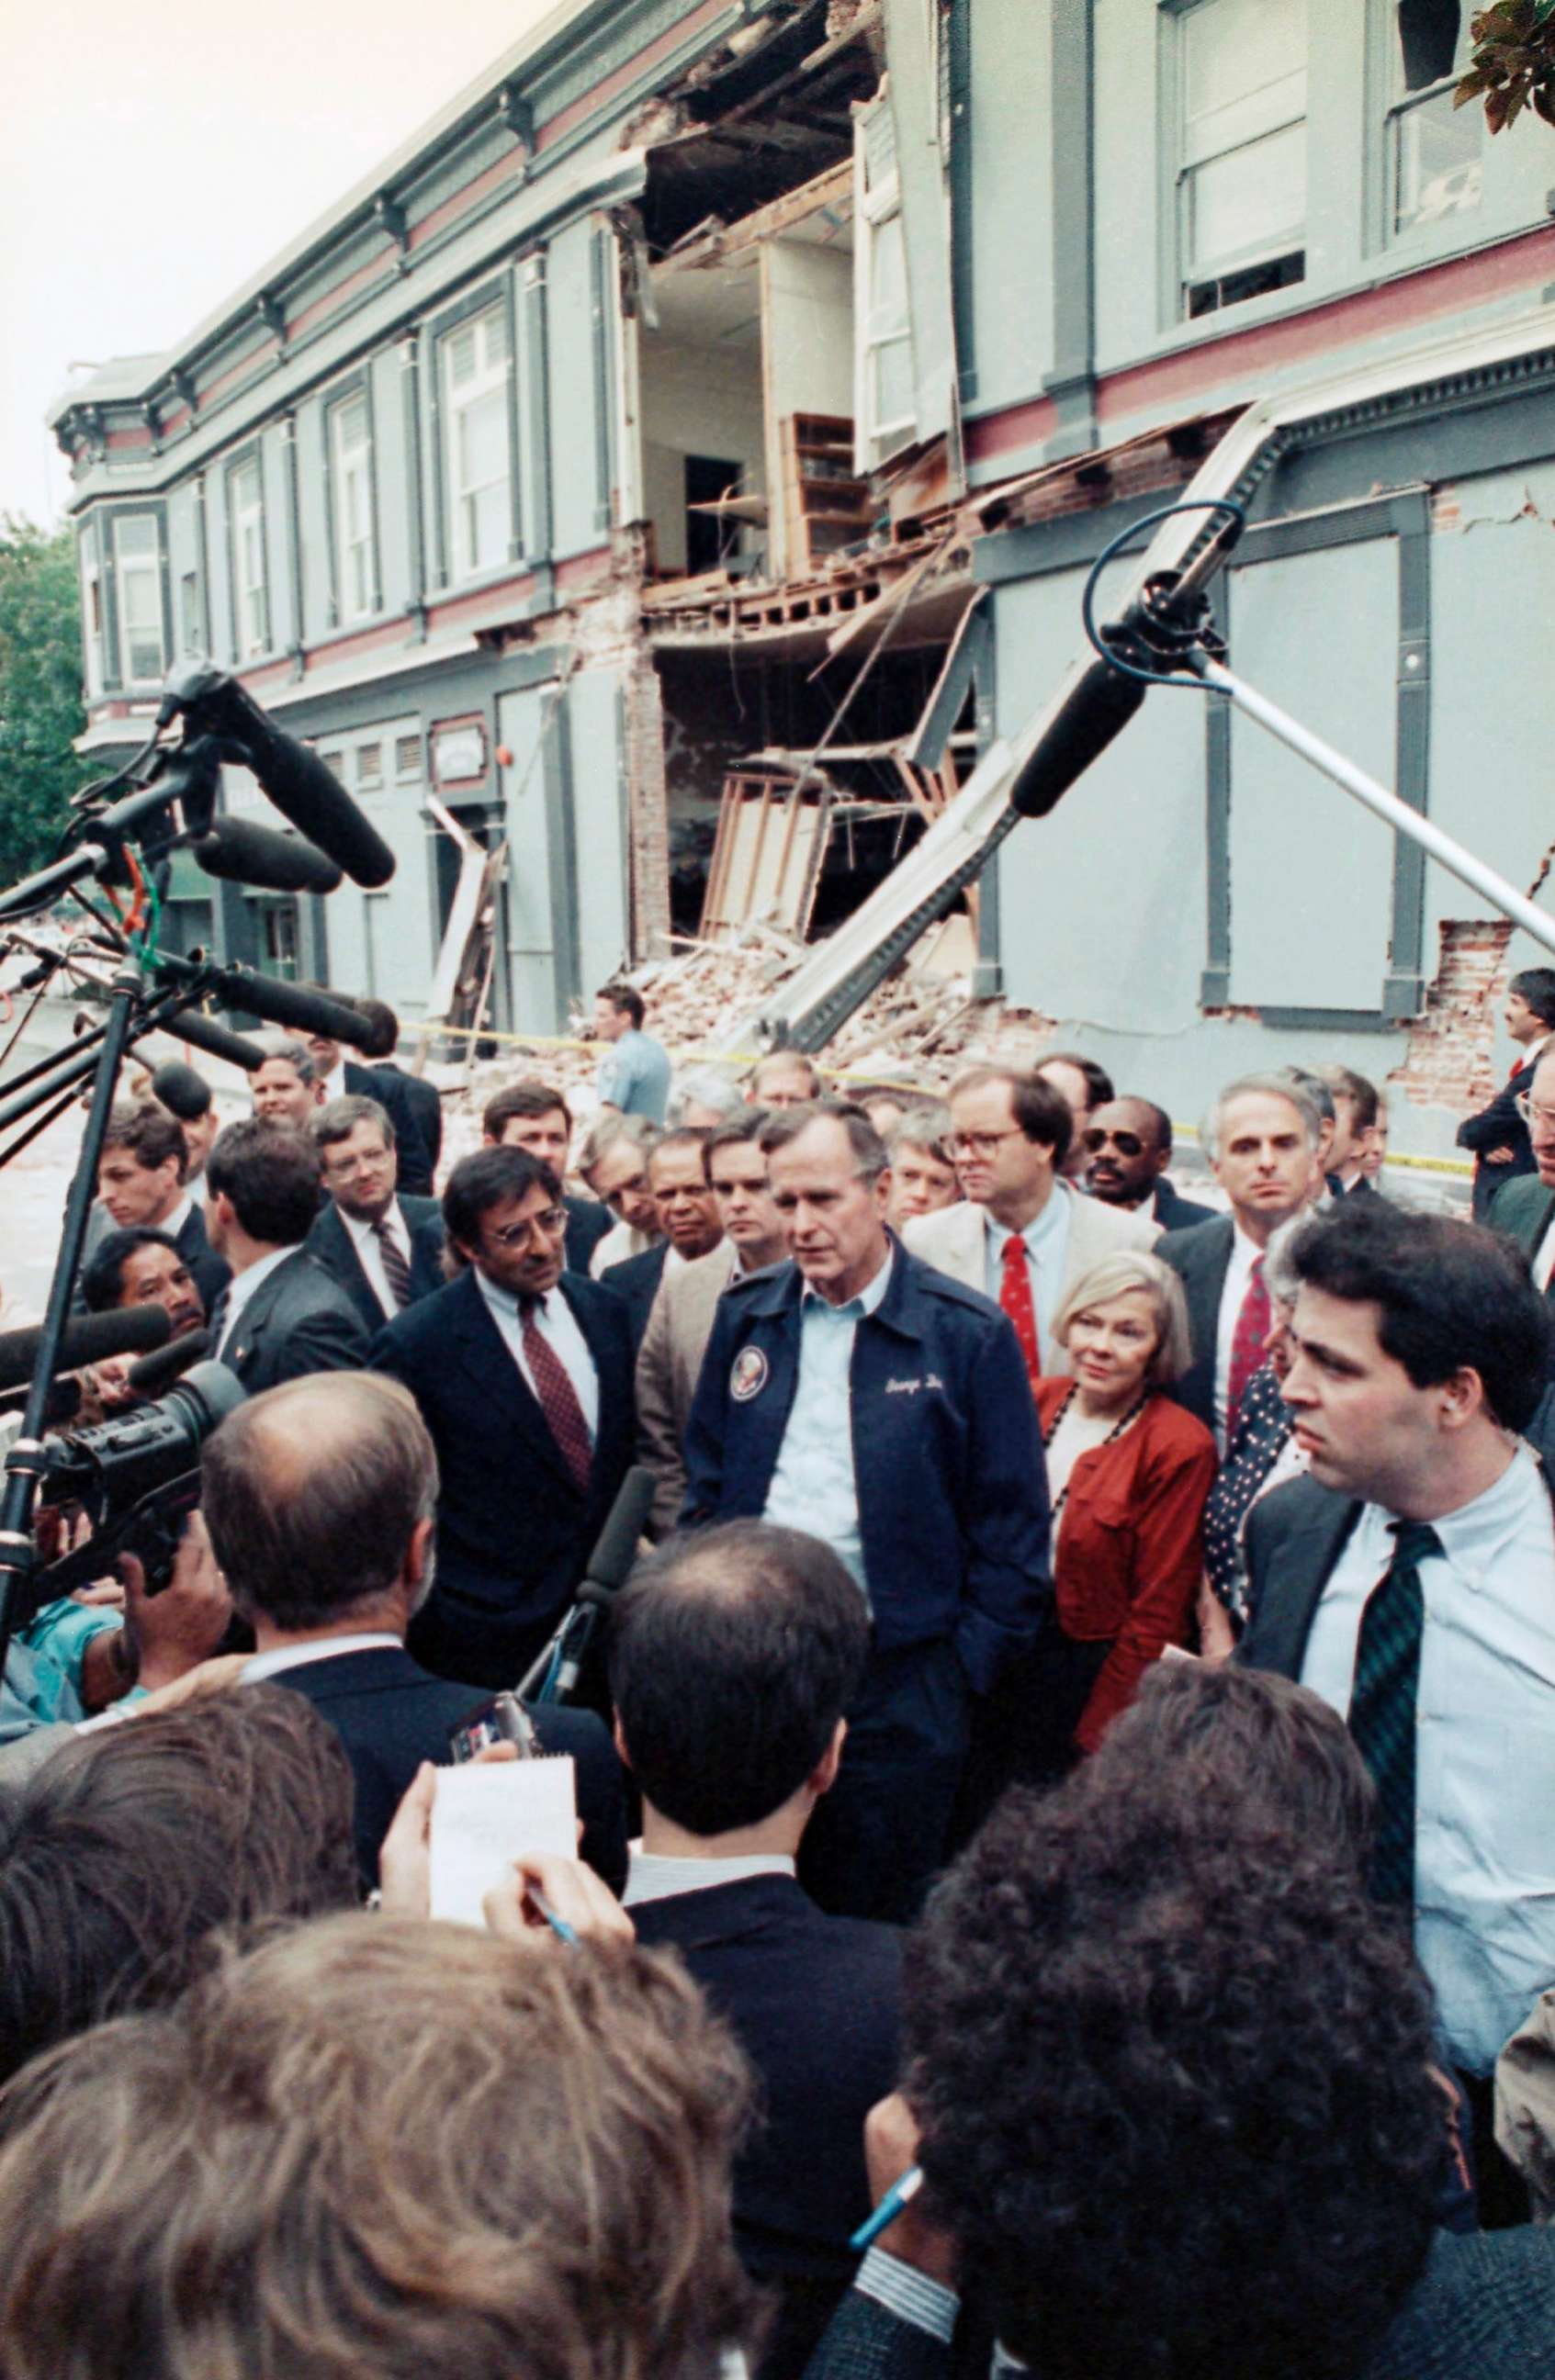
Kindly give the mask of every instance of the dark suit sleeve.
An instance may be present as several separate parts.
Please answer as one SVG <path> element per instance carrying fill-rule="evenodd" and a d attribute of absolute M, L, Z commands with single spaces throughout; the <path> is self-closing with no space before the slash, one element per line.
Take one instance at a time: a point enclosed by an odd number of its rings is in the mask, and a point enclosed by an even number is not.
<path fill-rule="evenodd" d="M 284 1346 L 273 1385 L 307 1375 L 338 1369 L 361 1369 L 369 1366 L 370 1336 L 358 1316 L 343 1303 L 321 1306 L 299 1317 L 285 1332 Z"/>
<path fill-rule="evenodd" d="M 741 1318 L 728 1296 L 722 1300 L 704 1357 L 687 1425 L 683 1451 L 686 1486 L 679 1525 L 688 1527 L 710 1524 L 720 1518 L 723 1511 L 723 1452 L 727 1411 L 728 1377 Z"/>
<path fill-rule="evenodd" d="M 895 2314 L 872 2298 L 855 2289 L 846 2293 L 805 2371 L 804 2380 L 947 2380 L 952 2369 L 953 2348 Z"/>
<path fill-rule="evenodd" d="M 967 1380 L 969 1439 L 967 1471 L 969 1494 L 962 1523 L 967 1544 L 964 1614 L 956 1631 L 956 1650 L 975 1689 L 989 1692 L 1012 1655 L 1034 1639 L 1051 1600 L 1049 1499 L 1039 1430 L 1023 1357 L 1013 1326 L 1002 1316 L 983 1335 Z"/>
<path fill-rule="evenodd" d="M 1456 1145 L 1478 1153 L 1502 1146 L 1517 1148 L 1527 1130 L 1516 1110 L 1514 1087 L 1510 1083 L 1479 1112 L 1462 1121 L 1456 1132 Z"/>

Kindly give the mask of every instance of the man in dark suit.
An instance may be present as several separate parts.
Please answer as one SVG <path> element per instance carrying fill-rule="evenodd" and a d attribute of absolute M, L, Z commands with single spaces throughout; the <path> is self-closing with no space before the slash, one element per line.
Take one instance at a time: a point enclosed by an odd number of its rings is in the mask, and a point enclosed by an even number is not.
<path fill-rule="evenodd" d="M 1487 1218 L 1491 1227 L 1514 1238 L 1526 1256 L 1537 1288 L 1549 1298 L 1555 1271 L 1555 1236 L 1549 1228 L 1555 1220 L 1555 1050 L 1550 1050 L 1527 1070 L 1529 1080 L 1517 1122 L 1527 1137 L 1534 1171 L 1503 1183 L 1491 1200 Z"/>
<path fill-rule="evenodd" d="M 145 1227 L 165 1232 L 173 1240 L 208 1313 L 232 1276 L 229 1265 L 211 1247 L 204 1217 L 188 1191 L 188 1149 L 182 1125 L 155 1101 L 117 1104 L 112 1111 L 98 1170 L 98 1203 L 102 1228 L 89 1237 L 86 1253 L 89 1259 L 109 1231 Z M 83 1290 L 78 1285 L 76 1304 L 84 1305 Z"/>
<path fill-rule="evenodd" d="M 374 998 L 357 995 L 349 1002 L 370 1028 L 371 1038 L 360 1044 L 359 1058 L 370 1075 L 387 1078 L 409 1109 L 415 1119 L 430 1168 L 426 1184 L 416 1184 L 417 1192 L 431 1190 L 443 1147 L 443 1101 L 437 1084 L 392 1062 L 400 1037 L 399 1019 L 388 1003 Z M 377 1096 L 371 1089 L 365 1095 Z"/>
<path fill-rule="evenodd" d="M 221 1568 L 240 1614 L 253 1625 L 257 1652 L 243 1674 L 246 1682 L 273 1677 L 308 1698 L 338 1730 L 352 1762 L 358 1863 L 366 1888 L 377 1885 L 379 1850 L 400 1801 L 423 1762 L 448 1764 L 450 1733 L 487 1700 L 480 1689 L 432 1677 L 404 1650 L 405 1631 L 429 1587 L 438 1477 L 432 1444 L 407 1394 L 379 1375 L 354 1374 L 323 1380 L 303 1379 L 247 1402 L 210 1440 L 201 1462 L 202 1509 Z M 603 1722 L 592 1714 L 547 1706 L 533 1711 L 541 1752 L 574 1757 L 583 1855 L 618 1892 L 626 1877 L 625 1779 Z"/>
<path fill-rule="evenodd" d="M 573 1131 L 572 1113 L 559 1089 L 532 1076 L 493 1094 L 482 1111 L 482 1137 L 486 1145 L 522 1147 L 551 1166 L 560 1179 L 565 1180 Z M 589 1277 L 593 1251 L 613 1228 L 614 1217 L 601 1199 L 564 1194 L 567 1220 L 564 1252 L 565 1269 Z"/>
<path fill-rule="evenodd" d="M 648 1177 L 664 1237 L 644 1253 L 606 1269 L 601 1279 L 626 1300 L 631 1318 L 634 1353 L 640 1349 L 662 1279 L 713 1251 L 723 1235 L 716 1199 L 707 1175 L 707 1145 L 711 1129 L 702 1126 L 680 1126 L 664 1133 L 648 1157 Z"/>
<path fill-rule="evenodd" d="M 443 1482 L 437 1525 L 438 1582 L 411 1634 L 412 1650 L 437 1673 L 504 1688 L 519 1680 L 565 1612 L 630 1462 L 634 1438 L 631 1341 L 626 1310 L 611 1291 L 563 1270 L 564 1211 L 558 1177 L 528 1151 L 502 1147 L 479 1150 L 456 1165 L 443 1197 L 448 1241 L 465 1268 L 446 1288 L 412 1305 L 374 1341 L 371 1362 L 409 1387 L 436 1445 Z"/>
<path fill-rule="evenodd" d="M 1179 1272 L 1186 1294 L 1193 1362 L 1171 1393 L 1213 1431 L 1222 1457 L 1233 1435 L 1242 1395 L 1261 1361 L 1273 1310 L 1263 1279 L 1263 1253 L 1274 1231 L 1310 1200 L 1319 1183 L 1316 1169 L 1320 1121 L 1312 1101 L 1299 1085 L 1281 1075 L 1249 1075 L 1235 1080 L 1221 1092 L 1204 1126 L 1204 1143 L 1215 1177 L 1231 1202 L 1231 1215 L 1162 1236 L 1153 1252 Z"/>
<path fill-rule="evenodd" d="M 991 1301 L 910 1254 L 885 1227 L 891 1180 L 883 1145 L 858 1110 L 825 1103 L 771 1115 L 759 1139 L 794 1260 L 732 1284 L 719 1303 L 686 1436 L 686 1524 L 752 1516 L 801 1529 L 833 1546 L 873 1612 L 871 1661 L 850 1711 L 849 1761 L 806 1841 L 806 1882 L 823 1907 L 867 1917 L 910 1918 L 943 1853 L 974 1722 L 1003 1675 L 1035 1640 L 1050 1601 L 1047 1479 L 1025 1362 L 1013 1323 Z"/>
<path fill-rule="evenodd" d="M 409 1195 L 430 1195 L 433 1187 L 433 1164 L 416 1110 L 406 1089 L 407 1078 L 396 1071 L 367 1066 L 346 1056 L 342 1044 L 323 1033 L 311 1033 L 304 1043 L 311 1074 L 311 1102 L 319 1107 L 346 1096 L 371 1098 L 386 1111 L 395 1125 L 402 1185 Z M 320 985 L 306 987 L 344 1006 L 355 1008 L 355 1001 Z M 293 1119 L 300 1123 L 312 1122 L 310 1115 L 296 1114 Z M 255 1077 L 256 1107 L 261 1081 Z"/>
<path fill-rule="evenodd" d="M 1476 1220 L 1485 1220 L 1495 1194 L 1508 1183 L 1537 1170 L 1527 1130 L 1517 1103 L 1531 1088 L 1534 1069 L 1555 1031 L 1555 968 L 1538 967 L 1521 972 L 1511 980 L 1503 1019 L 1510 1036 L 1519 1049 L 1507 1082 L 1483 1110 L 1463 1121 L 1456 1134 L 1457 1144 L 1476 1154 L 1472 1210 Z"/>
<path fill-rule="evenodd" d="M 366 1361 L 370 1338 L 351 1302 L 304 1245 L 318 1216 L 321 1175 L 318 1156 L 307 1139 L 292 1127 L 256 1116 L 226 1126 L 214 1143 L 206 1169 L 207 1220 L 212 1245 L 232 1268 L 232 1280 L 210 1315 L 214 1354 L 236 1373 L 250 1395 L 307 1373 L 360 1367 Z"/>
<path fill-rule="evenodd" d="M 1165 1232 L 1184 1230 L 1215 1220 L 1217 1209 L 1181 1196 L 1164 1172 L 1173 1154 L 1172 1118 L 1157 1104 L 1136 1097 L 1120 1097 L 1093 1110 L 1081 1139 L 1086 1154 L 1085 1187 L 1103 1204 L 1151 1215 Z"/>
<path fill-rule="evenodd" d="M 1415 1912 L 1415 1949 L 1438 1993 L 1442 2034 L 1475 2107 L 1481 2175 L 1498 2170 L 1489 2145 L 1489 2075 L 1500 2046 L 1555 1974 L 1555 1848 L 1545 1815 L 1555 1802 L 1555 1524 L 1547 1478 L 1515 1434 L 1529 1423 L 1544 1386 L 1549 1318 L 1516 1257 L 1478 1227 L 1378 1202 L 1340 1213 L 1296 1238 L 1291 1258 L 1301 1284 L 1290 1332 L 1296 1357 L 1282 1387 L 1311 1469 L 1254 1506 L 1245 1529 L 1251 1615 L 1240 1658 L 1302 1681 L 1345 1715 L 1379 1790 L 1374 1889 Z"/>
<path fill-rule="evenodd" d="M 1329 1091 L 1335 1110 L 1333 1134 L 1326 1157 L 1326 1182 L 1331 1199 L 1355 1196 L 1363 1200 L 1382 1195 L 1363 1169 L 1381 1110 L 1380 1096 L 1375 1085 L 1351 1068 L 1337 1064 L 1320 1068 L 1318 1079 Z"/>
<path fill-rule="evenodd" d="M 371 1335 L 416 1299 L 442 1286 L 441 1262 L 443 1241 L 441 1209 L 436 1199 L 397 1196 L 397 1140 L 387 1112 L 373 1099 L 346 1096 L 316 1112 L 309 1132 L 321 1160 L 327 1200 L 310 1233 L 308 1247 L 351 1300 Z"/>
<path fill-rule="evenodd" d="M 641 1564 L 610 1612 L 608 1661 L 619 1745 L 643 1796 L 643 1823 L 625 1896 L 641 1943 L 673 1947 L 741 2041 L 760 2082 L 760 2120 L 736 2164 L 734 2206 L 736 2242 L 751 2277 L 779 2292 L 780 2313 L 760 2367 L 761 2380 L 796 2380 L 856 2266 L 848 2238 L 869 2212 L 863 2119 L 896 2081 L 902 1943 L 894 1927 L 822 1914 L 796 1878 L 796 1856 L 811 1815 L 846 1761 L 844 1716 L 869 1656 L 869 1616 L 856 1586 L 832 1551 L 811 1536 L 747 1520 L 675 1540 Z"/>

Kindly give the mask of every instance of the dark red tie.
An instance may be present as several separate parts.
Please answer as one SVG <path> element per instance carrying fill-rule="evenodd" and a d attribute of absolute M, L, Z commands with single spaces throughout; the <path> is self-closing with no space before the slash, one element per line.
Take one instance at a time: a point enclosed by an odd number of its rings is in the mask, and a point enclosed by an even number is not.
<path fill-rule="evenodd" d="M 371 1223 L 371 1228 L 377 1241 L 385 1278 L 397 1308 L 402 1311 L 412 1300 L 412 1276 L 410 1267 L 391 1231 L 386 1214 Z"/>
<path fill-rule="evenodd" d="M 555 1443 L 578 1489 L 587 1494 L 590 1479 L 593 1450 L 589 1427 L 576 1391 L 564 1364 L 540 1328 L 536 1317 L 541 1301 L 532 1297 L 519 1299 L 519 1315 L 524 1352 L 539 1403 Z"/>
<path fill-rule="evenodd" d="M 1000 1304 L 1014 1327 L 1030 1380 L 1034 1381 L 1040 1376 L 1040 1356 L 1027 1251 L 1023 1236 L 1014 1232 L 1005 1241 L 1002 1251 Z"/>
<path fill-rule="evenodd" d="M 1250 1381 L 1263 1363 L 1271 1318 L 1270 1298 L 1263 1278 L 1264 1258 L 1261 1254 L 1255 1258 L 1233 1332 L 1226 1403 L 1226 1440 L 1228 1449 L 1234 1436 L 1241 1405 Z"/>

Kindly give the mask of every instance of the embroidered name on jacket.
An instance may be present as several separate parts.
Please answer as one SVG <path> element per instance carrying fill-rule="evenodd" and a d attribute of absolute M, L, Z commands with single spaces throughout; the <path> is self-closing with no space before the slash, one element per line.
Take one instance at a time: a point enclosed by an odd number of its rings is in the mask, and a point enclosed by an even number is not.
<path fill-rule="evenodd" d="M 921 1390 L 943 1390 L 943 1382 L 938 1375 L 930 1373 L 922 1378 L 911 1379 L 890 1379 L 885 1385 L 885 1394 L 901 1393 L 915 1395 Z"/>

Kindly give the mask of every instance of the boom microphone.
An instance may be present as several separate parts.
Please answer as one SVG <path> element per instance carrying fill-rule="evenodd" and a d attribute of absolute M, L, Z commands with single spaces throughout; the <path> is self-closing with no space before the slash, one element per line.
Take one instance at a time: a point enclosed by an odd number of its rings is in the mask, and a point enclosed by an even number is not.
<path fill-rule="evenodd" d="M 209 1356 L 213 1350 L 210 1331 L 199 1329 L 178 1335 L 131 1364 L 128 1375 L 128 1386 L 136 1394 L 152 1400 L 157 1397 L 192 1366 Z"/>
<path fill-rule="evenodd" d="M 249 1012 L 292 1033 L 310 1034 L 360 1048 L 372 1040 L 372 1028 L 359 1014 L 323 995 L 235 964 L 220 970 L 214 986 L 233 1007 Z"/>
<path fill-rule="evenodd" d="M 231 1032 L 195 1011 L 176 1010 L 162 1020 L 158 1029 L 187 1042 L 212 1056 L 228 1061 L 249 1072 L 256 1072 L 264 1062 L 265 1052 L 253 1040 Z"/>
<path fill-rule="evenodd" d="M 216 820 L 209 832 L 195 839 L 188 847 L 203 870 L 213 878 L 275 892 L 327 894 L 339 888 L 343 872 L 334 862 L 306 841 L 283 835 L 243 819 L 225 817 Z"/>
<path fill-rule="evenodd" d="M 305 745 L 279 730 L 235 678 L 200 660 L 170 675 L 158 715 L 162 725 L 178 710 L 237 751 L 277 809 L 360 886 L 370 890 L 383 888 L 395 874 L 395 854 L 327 768 Z"/>
<path fill-rule="evenodd" d="M 160 1305 L 149 1304 L 75 1318 L 66 1325 L 54 1367 L 57 1373 L 70 1371 L 124 1354 L 143 1354 L 166 1342 L 171 1333 L 170 1318 Z M 0 1391 L 30 1382 L 43 1342 L 42 1327 L 0 1333 Z"/>
<path fill-rule="evenodd" d="M 1009 797 L 1012 808 L 1023 817 L 1045 817 L 1140 708 L 1146 689 L 1140 682 L 1122 675 L 1099 657 L 1085 669 L 1062 702 L 1014 780 Z"/>

